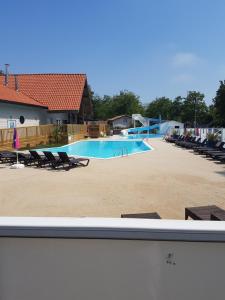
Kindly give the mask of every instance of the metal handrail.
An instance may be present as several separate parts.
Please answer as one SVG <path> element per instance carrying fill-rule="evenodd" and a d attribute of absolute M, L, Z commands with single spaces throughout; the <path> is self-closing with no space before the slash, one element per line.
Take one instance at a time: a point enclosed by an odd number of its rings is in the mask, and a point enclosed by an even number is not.
<path fill-rule="evenodd" d="M 118 156 L 125 157 L 123 156 L 128 156 L 128 148 L 124 147 L 125 148 L 117 148 L 119 149 L 115 150 L 114 155 L 114 157 Z"/>

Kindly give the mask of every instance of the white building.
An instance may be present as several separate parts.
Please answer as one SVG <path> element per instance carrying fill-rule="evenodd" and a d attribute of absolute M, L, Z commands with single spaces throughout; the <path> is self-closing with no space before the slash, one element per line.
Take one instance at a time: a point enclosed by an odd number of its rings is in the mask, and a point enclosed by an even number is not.
<path fill-rule="evenodd" d="M 121 115 L 110 119 L 108 119 L 108 123 L 113 127 L 111 128 L 118 129 L 125 129 L 131 127 L 132 123 L 132 118 L 129 116 L 125 115 Z"/>
<path fill-rule="evenodd" d="M 159 129 L 160 134 L 166 135 L 164 134 L 171 134 L 175 129 L 178 133 L 181 129 L 182 133 L 184 129 L 184 123 L 179 122 L 171 120 L 172 121 L 167 121 L 160 124 L 159 123 L 160 131 Z"/>
<path fill-rule="evenodd" d="M 31 98 L 18 91 L 13 90 L 1 85 L 0 86 L 0 128 L 10 128 L 15 127 L 40 125 L 46 123 L 47 115 L 47 107 L 43 105 Z"/>
<path fill-rule="evenodd" d="M 8 128 L 16 126 L 32 126 L 44 124 L 65 124 L 82 123 L 93 118 L 93 108 L 89 93 L 86 75 L 84 74 L 27 74 L 9 75 L 5 75 L 0 75 L 0 128 Z"/>

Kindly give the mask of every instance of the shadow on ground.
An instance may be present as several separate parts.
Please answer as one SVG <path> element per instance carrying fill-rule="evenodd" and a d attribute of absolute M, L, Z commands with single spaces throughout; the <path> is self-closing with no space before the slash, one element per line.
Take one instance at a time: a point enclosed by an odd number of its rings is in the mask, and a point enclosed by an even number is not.
<path fill-rule="evenodd" d="M 219 174 L 220 175 L 225 176 L 225 170 L 223 171 L 216 171 L 215 173 Z"/>

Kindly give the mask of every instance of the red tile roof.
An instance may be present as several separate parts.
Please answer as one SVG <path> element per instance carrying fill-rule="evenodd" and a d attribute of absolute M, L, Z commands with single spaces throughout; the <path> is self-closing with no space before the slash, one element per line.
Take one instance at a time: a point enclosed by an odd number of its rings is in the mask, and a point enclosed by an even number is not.
<path fill-rule="evenodd" d="M 24 104 L 29 105 L 43 107 L 43 105 L 31 98 L 18 91 L 13 90 L 7 87 L 0 84 L 0 101 L 4 101 L 16 103 L 20 104 Z"/>
<path fill-rule="evenodd" d="M 21 92 L 34 99 L 43 105 L 48 106 L 49 110 L 79 110 L 80 108 L 82 98 L 84 89 L 86 82 L 86 74 L 18 74 L 17 78 L 19 89 Z M 15 88 L 15 80 L 14 75 L 9 75 L 9 82 L 8 86 L 13 89 Z M 0 76 L 0 83 L 4 81 L 4 76 Z"/>

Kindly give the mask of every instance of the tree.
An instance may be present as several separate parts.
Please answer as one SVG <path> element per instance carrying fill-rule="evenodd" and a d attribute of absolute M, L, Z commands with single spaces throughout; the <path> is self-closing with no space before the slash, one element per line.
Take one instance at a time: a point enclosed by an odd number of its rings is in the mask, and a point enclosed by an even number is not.
<path fill-rule="evenodd" d="M 94 118 L 96 120 L 106 120 L 112 116 L 111 114 L 112 110 L 112 101 L 111 97 L 106 95 L 101 98 L 101 97 L 97 95 L 93 95 L 92 102 L 93 102 Z"/>
<path fill-rule="evenodd" d="M 177 96 L 173 101 L 171 107 L 171 119 L 174 120 L 181 122 L 182 120 L 183 103 L 183 98 L 181 96 Z"/>
<path fill-rule="evenodd" d="M 113 96 L 112 101 L 112 108 L 113 116 L 120 115 L 130 115 L 138 113 L 142 114 L 144 111 L 142 104 L 141 104 L 139 96 L 135 95 L 133 92 L 127 91 L 122 91 L 117 95 Z"/>
<path fill-rule="evenodd" d="M 220 85 L 216 93 L 216 97 L 213 99 L 214 109 L 214 119 L 215 125 L 220 126 L 225 126 L 225 81 L 220 81 Z"/>
<path fill-rule="evenodd" d="M 115 95 L 111 97 L 106 95 L 102 98 L 99 96 L 94 95 L 93 98 L 94 118 L 97 120 L 106 120 L 112 117 L 119 115 L 130 115 L 130 116 L 135 113 L 141 113 L 141 115 L 144 111 L 143 107 L 138 96 L 133 93 L 129 91 L 122 91 L 117 95 Z"/>
<path fill-rule="evenodd" d="M 209 111 L 207 106 L 204 100 L 204 94 L 201 93 L 196 91 L 189 91 L 186 98 L 184 99 L 181 117 L 182 115 L 182 121 L 190 126 L 192 126 L 204 124 L 208 122 L 209 115 Z M 196 120 L 196 125 L 195 123 Z"/>
<path fill-rule="evenodd" d="M 155 118 L 159 117 L 160 114 L 161 116 L 161 118 L 167 120 L 171 119 L 172 100 L 168 98 L 164 97 L 159 97 L 161 98 L 157 98 L 148 105 L 145 112 L 145 116 Z"/>

